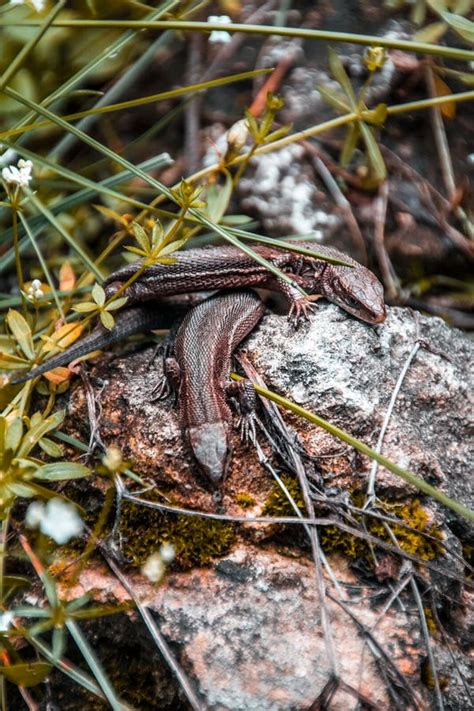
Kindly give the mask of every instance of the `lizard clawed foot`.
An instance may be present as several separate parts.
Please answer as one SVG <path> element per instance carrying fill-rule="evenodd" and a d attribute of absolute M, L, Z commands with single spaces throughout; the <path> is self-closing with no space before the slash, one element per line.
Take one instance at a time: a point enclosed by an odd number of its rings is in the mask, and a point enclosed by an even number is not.
<path fill-rule="evenodd" d="M 167 377 L 164 374 L 158 381 L 151 393 L 150 400 L 152 402 L 157 400 L 161 400 L 165 399 L 170 396 L 173 391 L 173 389 Z"/>
<path fill-rule="evenodd" d="M 240 437 L 242 442 L 249 443 L 255 445 L 256 441 L 256 416 L 254 412 L 248 412 L 239 416 L 236 422 L 236 426 L 240 431 Z"/>
<path fill-rule="evenodd" d="M 309 320 L 309 314 L 314 311 L 316 307 L 310 297 L 306 297 L 293 300 L 288 316 L 290 323 L 296 328 L 303 322 Z"/>

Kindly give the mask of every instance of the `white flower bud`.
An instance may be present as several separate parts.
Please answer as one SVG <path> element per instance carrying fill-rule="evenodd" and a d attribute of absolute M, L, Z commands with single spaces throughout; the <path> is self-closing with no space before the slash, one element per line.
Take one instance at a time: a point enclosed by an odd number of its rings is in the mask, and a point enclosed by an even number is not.
<path fill-rule="evenodd" d="M 227 134 L 227 142 L 230 149 L 232 149 L 233 153 L 240 153 L 246 143 L 249 133 L 248 123 L 246 119 L 241 119 L 232 125 Z"/>

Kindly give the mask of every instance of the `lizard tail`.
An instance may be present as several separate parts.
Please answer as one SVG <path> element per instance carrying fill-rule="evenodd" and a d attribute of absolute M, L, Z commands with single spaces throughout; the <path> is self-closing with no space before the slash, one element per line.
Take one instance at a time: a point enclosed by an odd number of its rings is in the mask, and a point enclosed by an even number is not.
<path fill-rule="evenodd" d="M 55 356 L 27 373 L 14 373 L 9 379 L 9 383 L 16 385 L 24 382 L 60 366 L 66 365 L 84 355 L 121 341 L 128 337 L 145 331 L 164 327 L 164 321 L 163 314 L 156 308 L 136 307 L 126 309 L 118 314 L 115 325 L 110 331 L 98 324 L 91 333 L 69 349 Z"/>

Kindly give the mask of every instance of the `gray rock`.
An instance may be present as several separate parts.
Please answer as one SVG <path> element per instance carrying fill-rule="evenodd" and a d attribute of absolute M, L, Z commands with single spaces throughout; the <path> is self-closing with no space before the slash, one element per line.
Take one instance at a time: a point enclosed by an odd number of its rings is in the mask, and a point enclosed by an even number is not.
<path fill-rule="evenodd" d="M 473 501 L 468 424 L 471 410 L 472 374 L 468 368 L 474 345 L 464 335 L 435 318 L 425 318 L 406 309 L 389 309 L 386 322 L 374 328 L 351 318 L 332 305 L 322 304 L 308 323 L 295 332 L 284 316 L 268 315 L 244 345 L 248 357 L 271 388 L 333 422 L 370 445 L 375 447 L 395 385 L 416 342 L 420 343 L 389 418 L 382 449 L 385 455 L 469 506 Z M 321 622 L 321 610 L 309 548 L 291 526 L 284 541 L 272 539 L 275 525 L 247 524 L 237 532 L 235 548 L 209 566 L 170 573 L 158 589 L 136 573 L 131 578 L 138 596 L 156 613 L 161 628 L 199 692 L 205 709 L 225 710 L 286 711 L 309 708 L 332 677 Z M 412 708 L 409 693 L 396 681 L 397 697 L 390 696 L 388 680 L 396 668 L 422 708 L 438 708 L 423 673 L 427 652 L 410 586 L 384 610 L 385 603 L 409 569 L 401 569 L 394 556 L 378 555 L 380 572 L 385 565 L 389 571 L 390 588 L 382 577 L 365 578 L 340 554 L 328 558 L 338 589 L 326 578 L 326 586 L 334 599 L 326 599 L 340 679 L 380 708 Z M 106 442 L 118 444 L 140 474 L 169 494 L 174 504 L 213 512 L 216 506 L 208 483 L 202 480 L 181 436 L 172 401 L 150 403 L 150 392 L 157 375 L 148 368 L 150 349 L 99 362 L 93 374 L 107 380 L 100 397 L 102 408 L 101 434 Z M 460 559 L 450 555 L 433 562 L 438 571 L 434 574 L 422 566 L 414 568 L 421 591 L 429 592 L 444 620 L 443 635 L 435 631 L 429 641 L 438 666 L 450 684 L 442 691 L 447 709 L 469 708 L 469 700 L 456 668 L 468 679 L 469 600 Z M 325 485 L 340 492 L 365 491 L 371 464 L 324 431 L 285 413 L 284 417 L 317 462 Z M 222 489 L 222 509 L 228 513 L 259 516 L 272 485 L 269 474 L 262 468 L 253 450 L 242 447 L 235 436 L 233 461 Z M 83 573 L 76 588 L 64 590 L 71 598 L 93 588 L 99 600 L 124 599 L 123 589 L 91 565 Z M 377 475 L 376 494 L 392 500 L 409 501 L 420 496 L 403 481 L 380 467 Z M 462 544 L 447 526 L 456 516 L 426 498 L 423 503 L 457 555 Z M 330 701 L 332 711 L 344 711 L 357 705 L 356 697 L 342 686 Z M 85 419 L 82 387 L 73 390 L 69 408 L 74 423 Z M 374 647 L 347 613 L 354 614 L 388 657 L 377 661 Z M 240 508 L 235 495 L 244 490 L 256 499 L 252 509 Z M 466 525 L 460 520 L 452 531 L 460 536 Z"/>

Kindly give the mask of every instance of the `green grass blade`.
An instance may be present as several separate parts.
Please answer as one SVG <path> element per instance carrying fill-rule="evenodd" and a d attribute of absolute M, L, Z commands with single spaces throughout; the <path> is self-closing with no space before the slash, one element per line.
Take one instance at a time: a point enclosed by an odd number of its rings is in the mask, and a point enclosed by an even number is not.
<path fill-rule="evenodd" d="M 71 133 L 96 150 L 135 174 L 155 188 L 160 193 L 173 202 L 177 202 L 171 190 L 124 158 L 86 134 L 76 127 L 68 123 L 47 109 L 24 97 L 10 88 L 5 88 L 2 92 L 41 114 Z M 193 208 L 189 210 L 189 214 L 197 218 L 199 222 L 218 234 L 226 240 L 250 256 L 256 261 L 264 266 L 278 278 L 289 284 L 299 292 L 304 293 L 299 285 L 265 259 L 246 246 L 219 225 L 215 224 L 201 211 Z M 42 205 L 42 211 L 46 209 Z"/>
<path fill-rule="evenodd" d="M 2 140 L 5 146 L 15 149 L 20 156 L 31 159 L 35 164 L 39 164 L 64 177 L 88 190 L 90 195 L 97 193 L 101 193 L 121 202 L 125 202 L 139 209 L 153 209 L 147 204 L 126 196 L 108 187 L 104 184 L 106 180 L 101 183 L 96 183 L 71 170 L 21 146 L 17 146 L 11 142 Z"/>
<path fill-rule="evenodd" d="M 108 113 L 139 107 L 145 105 L 200 92 L 213 87 L 218 87 L 272 73 L 273 68 L 264 68 L 240 73 L 181 87 L 171 90 L 118 103 L 101 106 L 60 117 L 66 121 L 73 121 L 92 116 L 96 117 Z M 0 141 L 8 145 L 5 140 L 24 133 L 51 125 L 51 121 L 45 120 L 23 125 L 0 133 Z"/>
<path fill-rule="evenodd" d="M 226 25 L 226 31 L 267 36 L 278 36 L 300 38 L 306 40 L 316 40 L 328 42 L 344 42 L 368 46 L 376 46 L 416 53 L 432 55 L 461 60 L 474 61 L 474 51 L 408 40 L 343 32 L 284 27 L 271 25 L 255 25 L 234 23 Z M 136 20 L 80 20 L 62 19 L 54 21 L 53 26 L 60 27 L 110 29 L 134 29 L 199 31 L 209 33 L 214 30 L 222 31 L 222 24 L 218 23 L 176 20 L 158 21 Z M 38 21 L 27 20 L 4 24 L 14 26 L 38 26 Z"/>
<path fill-rule="evenodd" d="M 70 619 L 66 621 L 66 626 L 71 636 L 74 640 L 84 658 L 108 701 L 114 711 L 129 711 L 129 707 L 122 703 L 117 696 L 113 687 L 97 658 L 94 651 L 81 631 L 77 623 Z"/>
<path fill-rule="evenodd" d="M 86 674 L 80 669 L 69 661 L 65 662 L 61 660 L 55 661 L 52 652 L 49 648 L 39 637 L 30 635 L 26 632 L 25 637 L 40 653 L 44 658 L 55 666 L 74 681 L 86 689 L 100 698 L 105 699 L 105 697 L 99 686 L 95 683 L 93 679 Z"/>
<path fill-rule="evenodd" d="M 57 308 L 62 320 L 64 320 L 64 313 L 57 294 L 56 288 L 47 264 L 45 261 L 34 236 L 23 213 L 19 213 L 20 220 L 27 234 L 29 240 L 33 246 L 51 291 Z"/>
<path fill-rule="evenodd" d="M 49 207 L 52 213 L 56 215 L 69 210 L 79 205 L 91 201 L 94 196 L 101 193 L 103 188 L 109 188 L 127 182 L 133 177 L 130 171 L 124 170 L 97 183 L 91 183 L 92 187 L 81 190 L 60 200 Z M 167 153 L 153 157 L 139 164 L 140 168 L 146 171 L 160 168 L 174 163 Z M 34 237 L 37 237 L 42 228 L 48 223 L 42 214 L 31 217 L 29 224 L 34 233 Z M 0 257 L 0 274 L 14 262 L 15 256 L 13 246 Z M 36 160 L 37 155 L 22 147 L 17 149 L 19 154 Z M 12 238 L 13 231 L 11 227 L 2 232 L 2 243 Z M 22 254 L 29 245 L 29 241 L 23 237 L 19 243 L 19 250 Z M 151 206 L 132 199 L 132 203 L 141 209 L 154 210 Z M 123 201 L 128 202 L 128 198 L 121 193 L 117 193 Z M 54 164 L 54 169 L 58 171 L 63 169 Z M 19 226 L 22 234 L 24 229 Z"/>
<path fill-rule="evenodd" d="M 452 499 L 409 471 L 404 469 L 391 461 L 358 439 L 324 419 L 308 410 L 273 392 L 253 383 L 256 392 L 295 414 L 320 427 L 378 463 L 416 488 L 455 512 L 469 521 L 474 522 L 474 511 Z M 241 376 L 232 373 L 231 378 L 237 381 L 244 380 Z"/>
<path fill-rule="evenodd" d="M 27 188 L 24 188 L 25 192 L 28 196 L 30 200 L 35 206 L 39 212 L 41 212 L 48 221 L 61 235 L 66 242 L 71 248 L 81 259 L 89 270 L 93 273 L 100 282 L 104 281 L 102 273 L 94 263 L 84 251 L 70 235 L 53 214 L 42 202 L 38 197 Z"/>
<path fill-rule="evenodd" d="M 18 54 L 8 67 L 0 78 L 0 90 L 7 85 L 21 67 L 30 53 L 42 38 L 58 14 L 63 8 L 66 0 L 60 0 L 53 8 L 44 20 L 40 26 L 40 30 L 26 43 Z"/>

